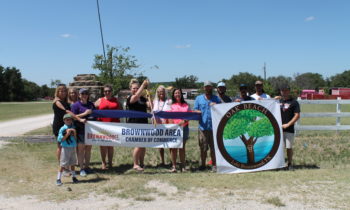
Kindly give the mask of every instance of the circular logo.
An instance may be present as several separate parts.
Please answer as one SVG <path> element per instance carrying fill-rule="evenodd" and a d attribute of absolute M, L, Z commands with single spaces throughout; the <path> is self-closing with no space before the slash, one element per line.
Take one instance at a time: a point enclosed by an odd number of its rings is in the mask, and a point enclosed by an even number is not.
<path fill-rule="evenodd" d="M 218 147 L 225 160 L 237 168 L 246 169 L 253 169 L 261 167 L 269 162 L 275 155 L 280 144 L 280 129 L 276 119 L 268 109 L 258 104 L 252 103 L 245 103 L 235 106 L 227 111 L 223 118 L 220 121 L 217 132 L 217 139 Z"/>

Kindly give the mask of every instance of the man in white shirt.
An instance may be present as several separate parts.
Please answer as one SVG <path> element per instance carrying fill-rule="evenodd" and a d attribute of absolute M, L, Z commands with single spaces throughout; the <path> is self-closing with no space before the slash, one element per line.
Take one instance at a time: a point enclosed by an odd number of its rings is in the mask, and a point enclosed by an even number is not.
<path fill-rule="evenodd" d="M 267 94 L 264 92 L 263 87 L 263 82 L 258 80 L 258 81 L 255 82 L 255 86 L 256 92 L 252 95 L 250 96 L 256 100 L 270 99 L 271 97 Z"/>

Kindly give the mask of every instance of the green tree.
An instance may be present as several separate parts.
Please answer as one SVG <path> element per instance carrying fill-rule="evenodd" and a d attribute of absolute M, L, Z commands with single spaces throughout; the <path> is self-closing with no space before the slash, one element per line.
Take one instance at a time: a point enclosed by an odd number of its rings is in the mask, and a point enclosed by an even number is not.
<path fill-rule="evenodd" d="M 112 84 L 115 90 L 117 91 L 128 88 L 129 80 L 134 77 L 141 76 L 142 72 L 137 71 L 138 66 L 136 57 L 128 54 L 130 47 L 125 48 L 117 47 L 111 47 L 107 44 L 107 54 L 106 61 L 103 55 L 95 55 L 94 61 L 93 68 L 100 71 L 99 78 L 100 81 L 105 84 Z"/>
<path fill-rule="evenodd" d="M 326 86 L 326 82 L 321 74 L 308 72 L 309 73 L 297 74 L 294 79 L 295 81 L 295 85 L 300 89 L 315 89 Z"/>
<path fill-rule="evenodd" d="M 22 76 L 19 69 L 17 69 L 14 67 L 7 67 L 4 69 L 3 76 L 3 87 L 2 91 L 4 91 L 4 96 L 3 100 L 6 101 L 20 101 L 24 100 L 24 84 L 23 86 Z"/>
<path fill-rule="evenodd" d="M 350 70 L 347 70 L 343 72 L 335 75 L 330 78 L 330 86 L 333 87 L 350 87 Z"/>
<path fill-rule="evenodd" d="M 267 81 L 271 86 L 273 91 L 274 92 L 270 94 L 272 95 L 279 95 L 279 88 L 283 85 L 292 85 L 293 81 L 291 77 L 287 77 L 280 75 L 281 76 L 273 77 L 269 77 L 267 80 Z"/>
<path fill-rule="evenodd" d="M 262 78 L 253 74 L 245 72 L 239 72 L 239 74 L 237 75 L 232 75 L 230 79 L 227 80 L 225 79 L 222 80 L 226 83 L 227 89 L 227 93 L 230 94 L 236 94 L 240 84 L 244 84 L 248 85 L 248 89 L 249 93 L 254 93 L 255 91 L 254 86 L 256 81 L 258 80 L 262 80 Z"/>
<path fill-rule="evenodd" d="M 35 100 L 40 97 L 41 97 L 42 93 L 42 91 L 41 87 L 36 84 L 36 83 L 29 81 L 25 79 L 23 79 L 24 90 L 23 99 L 24 100 L 26 101 L 31 100 Z"/>
<path fill-rule="evenodd" d="M 51 88 L 55 88 L 59 85 L 62 84 L 61 80 L 57 79 L 53 80 L 54 79 L 51 79 L 50 86 Z"/>
<path fill-rule="evenodd" d="M 185 75 L 185 76 L 177 78 L 175 78 L 175 83 L 174 81 L 173 86 L 180 88 L 198 88 L 197 83 L 198 79 L 199 78 L 193 75 L 188 75 L 190 76 Z"/>
<path fill-rule="evenodd" d="M 223 135 L 225 140 L 235 139 L 235 138 L 239 137 L 246 147 L 248 159 L 248 164 L 253 164 L 255 161 L 254 145 L 257 141 L 259 137 L 269 136 L 275 134 L 271 123 L 267 117 L 262 113 L 256 110 L 243 110 L 238 112 L 233 116 L 229 119 L 224 129 Z M 245 134 L 249 134 L 249 138 L 246 138 Z"/>

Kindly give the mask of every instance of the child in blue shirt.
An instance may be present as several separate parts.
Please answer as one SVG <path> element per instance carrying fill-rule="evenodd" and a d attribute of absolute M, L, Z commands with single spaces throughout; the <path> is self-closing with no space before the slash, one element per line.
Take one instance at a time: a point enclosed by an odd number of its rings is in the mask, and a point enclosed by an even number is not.
<path fill-rule="evenodd" d="M 70 173 L 72 174 L 72 179 L 73 183 L 77 183 L 78 181 L 75 174 L 75 167 L 77 160 L 76 156 L 76 152 L 77 142 L 76 144 L 77 133 L 75 128 L 73 124 L 73 120 L 71 115 L 69 114 L 65 114 L 63 118 L 64 124 L 60 129 L 59 132 L 57 140 L 61 145 L 62 149 L 61 152 L 60 161 L 60 165 L 59 170 L 57 176 L 56 185 L 58 186 L 62 185 L 61 179 L 63 171 L 66 169 L 67 170 L 71 169 Z"/>

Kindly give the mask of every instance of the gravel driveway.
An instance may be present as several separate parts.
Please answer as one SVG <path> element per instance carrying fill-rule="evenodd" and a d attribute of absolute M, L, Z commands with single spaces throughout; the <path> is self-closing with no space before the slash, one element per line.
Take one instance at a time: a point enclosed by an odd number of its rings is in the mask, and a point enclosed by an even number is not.
<path fill-rule="evenodd" d="M 49 125 L 53 122 L 53 114 L 45 114 L 47 115 L 42 115 L 38 116 L 19 119 L 9 121 L 1 122 L 0 123 L 0 137 L 19 136 L 20 136 L 32 130 L 48 126 Z"/>

